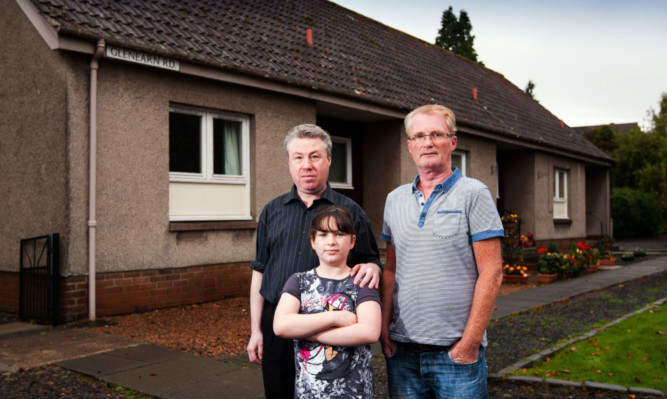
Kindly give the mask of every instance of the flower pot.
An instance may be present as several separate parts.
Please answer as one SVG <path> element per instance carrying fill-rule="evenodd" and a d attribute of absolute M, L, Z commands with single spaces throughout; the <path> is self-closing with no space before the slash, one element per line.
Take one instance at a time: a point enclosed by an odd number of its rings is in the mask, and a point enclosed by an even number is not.
<path fill-rule="evenodd" d="M 548 274 L 546 274 L 538 273 L 539 282 L 542 284 L 546 284 L 551 283 L 557 280 L 558 278 L 558 273 Z"/>
<path fill-rule="evenodd" d="M 516 283 L 521 284 L 527 284 L 528 279 L 528 275 L 517 275 L 503 274 L 503 281 L 506 283 L 512 284 Z"/>
<path fill-rule="evenodd" d="M 614 266 L 616 258 L 615 257 L 613 258 L 607 258 L 599 259 L 599 265 L 602 266 Z"/>

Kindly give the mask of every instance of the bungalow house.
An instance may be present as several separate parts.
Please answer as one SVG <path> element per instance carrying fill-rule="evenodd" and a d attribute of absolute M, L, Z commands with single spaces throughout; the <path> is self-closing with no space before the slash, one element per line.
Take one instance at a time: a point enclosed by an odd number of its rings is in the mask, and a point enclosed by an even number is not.
<path fill-rule="evenodd" d="M 459 146 L 453 161 L 465 174 L 483 181 L 496 196 L 498 208 L 520 215 L 524 232 L 533 232 L 538 242 L 579 239 L 610 231 L 610 168 L 615 162 L 500 74 L 325 0 L 195 0 L 127 1 L 8 0 L 0 14 L 1 53 L 0 196 L 0 311 L 17 314 L 22 305 L 19 266 L 22 239 L 58 233 L 60 254 L 60 319 L 65 321 L 118 314 L 247 295 L 257 219 L 266 202 L 291 188 L 282 141 L 289 128 L 301 123 L 318 123 L 334 136 L 334 159 L 330 179 L 332 186 L 359 202 L 369 215 L 376 237 L 381 231 L 384 200 L 388 191 L 415 178 L 416 170 L 409 155 L 402 119 L 415 106 L 437 102 L 453 108 L 458 120 Z"/>

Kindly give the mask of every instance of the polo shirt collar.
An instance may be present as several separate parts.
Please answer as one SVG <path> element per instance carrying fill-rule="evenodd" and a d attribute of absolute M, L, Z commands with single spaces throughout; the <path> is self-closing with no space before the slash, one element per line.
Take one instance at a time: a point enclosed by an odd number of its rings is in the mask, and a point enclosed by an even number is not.
<path fill-rule="evenodd" d="M 435 186 L 434 191 L 440 192 L 444 187 L 445 191 L 450 191 L 453 187 L 462 177 L 460 170 L 456 167 L 452 167 L 452 174 L 444 181 L 440 183 Z M 414 180 L 412 186 L 412 193 L 418 192 L 417 186 L 420 178 L 418 174 Z"/>

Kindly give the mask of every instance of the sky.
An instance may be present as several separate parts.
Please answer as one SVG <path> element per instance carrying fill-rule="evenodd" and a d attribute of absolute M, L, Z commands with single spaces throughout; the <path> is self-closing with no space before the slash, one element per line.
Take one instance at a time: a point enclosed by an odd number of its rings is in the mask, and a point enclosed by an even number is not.
<path fill-rule="evenodd" d="M 335 3 L 430 43 L 434 42 L 441 24 L 442 13 L 451 5 L 457 18 L 461 10 L 466 10 L 472 24 L 475 50 L 485 66 L 501 74 L 523 91 L 531 79 L 535 85 L 533 96 L 553 114 L 571 127 L 636 122 L 646 129 L 649 125 L 648 110 L 658 110 L 662 92 L 667 93 L 667 0 L 470 0 L 331 0 Z"/>

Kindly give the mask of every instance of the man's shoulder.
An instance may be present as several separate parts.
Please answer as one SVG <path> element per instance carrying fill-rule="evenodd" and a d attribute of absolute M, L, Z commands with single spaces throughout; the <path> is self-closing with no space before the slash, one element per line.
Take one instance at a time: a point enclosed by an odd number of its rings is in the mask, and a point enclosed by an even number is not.
<path fill-rule="evenodd" d="M 412 194 L 412 183 L 408 183 L 397 187 L 389 193 L 387 198 L 394 197 L 403 196 Z"/>
<path fill-rule="evenodd" d="M 485 189 L 489 188 L 482 182 L 474 178 L 462 176 L 458 181 L 455 187 L 461 189 L 468 191 L 474 191 L 476 192 Z"/>
<path fill-rule="evenodd" d="M 282 205 L 286 202 L 292 197 L 292 193 L 291 192 L 287 192 L 285 193 L 280 195 L 276 197 L 271 200 L 266 204 L 265 209 L 268 208 L 277 206 Z"/>
<path fill-rule="evenodd" d="M 262 210 L 260 217 L 260 220 L 268 217 L 269 218 L 274 216 L 280 214 L 282 209 L 292 196 L 291 192 L 287 192 L 274 198 L 267 203 Z"/>
<path fill-rule="evenodd" d="M 351 211 L 362 210 L 361 206 L 353 200 L 345 195 L 332 190 L 331 190 L 329 199 L 335 204 L 346 208 Z"/>

